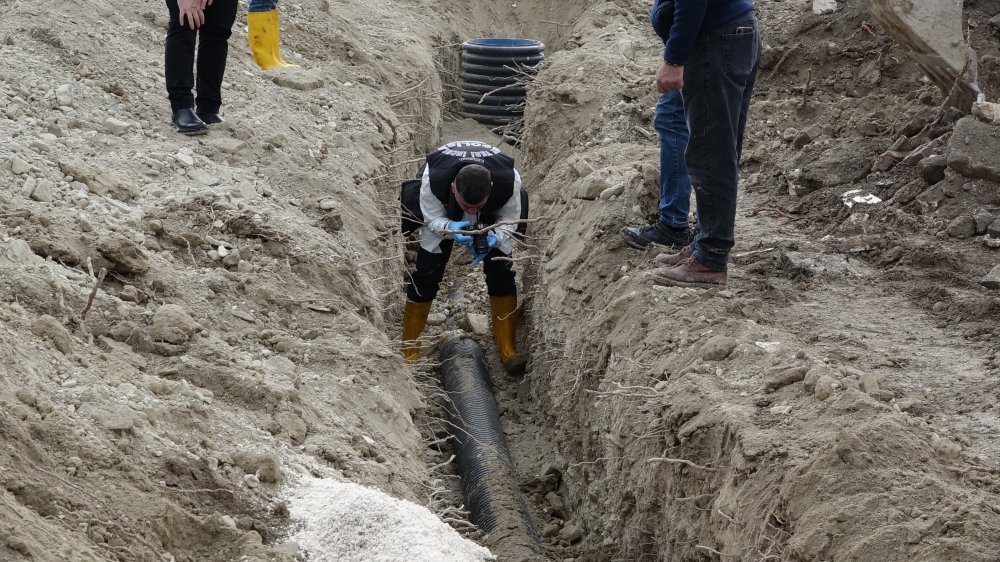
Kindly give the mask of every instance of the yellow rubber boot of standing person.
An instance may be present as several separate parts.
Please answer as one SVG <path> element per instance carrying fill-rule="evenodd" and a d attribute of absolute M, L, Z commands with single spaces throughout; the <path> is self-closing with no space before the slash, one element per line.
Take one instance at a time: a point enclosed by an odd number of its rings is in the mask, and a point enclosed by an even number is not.
<path fill-rule="evenodd" d="M 296 67 L 283 61 L 280 56 L 280 32 L 278 14 L 277 9 L 263 12 L 248 12 L 248 36 L 250 47 L 256 62 L 261 69 L 269 70 L 276 68 Z"/>
<path fill-rule="evenodd" d="M 526 364 L 526 357 L 518 353 L 516 347 L 518 315 L 517 310 L 517 294 L 506 296 L 491 296 L 490 299 L 494 338 L 501 361 L 506 371 L 511 374 L 516 374 L 524 371 Z"/>
<path fill-rule="evenodd" d="M 280 66 L 274 55 L 277 50 L 276 42 L 278 37 L 270 16 L 270 12 L 248 12 L 248 36 L 250 48 L 259 67 L 264 70 L 269 70 Z"/>
<path fill-rule="evenodd" d="M 281 57 L 280 50 L 280 34 L 279 13 L 277 9 L 268 12 L 274 31 L 275 36 L 273 46 L 273 54 L 276 61 L 280 67 L 293 68 L 298 68 L 298 65 L 288 63 Z"/>
<path fill-rule="evenodd" d="M 418 339 L 424 329 L 430 310 L 432 302 L 417 302 L 406 300 L 402 325 L 403 358 L 409 363 L 415 363 L 419 358 L 421 345 Z"/>

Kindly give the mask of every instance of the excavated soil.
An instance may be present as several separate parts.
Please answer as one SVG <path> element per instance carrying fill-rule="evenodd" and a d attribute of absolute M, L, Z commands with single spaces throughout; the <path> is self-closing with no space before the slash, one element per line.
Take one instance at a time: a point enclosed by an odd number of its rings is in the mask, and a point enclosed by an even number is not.
<path fill-rule="evenodd" d="M 766 50 L 747 131 L 735 252 L 728 291 L 714 292 L 652 286 L 654 252 L 628 249 L 618 230 L 645 221 L 656 206 L 657 151 L 651 123 L 658 42 L 649 29 L 646 0 L 491 3 L 308 0 L 282 3 L 284 55 L 303 68 L 261 74 L 246 51 L 245 14 L 234 29 L 224 94 L 225 123 L 199 139 L 179 136 L 170 129 L 161 68 L 166 9 L 159 1 L 0 1 L 0 449 L 0 560 L 321 560 L 316 543 L 297 544 L 305 507 L 296 505 L 317 478 L 356 483 L 423 505 L 466 532 L 452 471 L 433 373 L 403 364 L 397 346 L 406 263 L 396 207 L 399 180 L 413 175 L 424 153 L 447 139 L 503 140 L 454 114 L 457 46 L 471 36 L 512 35 L 542 39 L 550 57 L 531 90 L 522 145 L 515 149 L 536 216 L 519 263 L 530 365 L 523 381 L 492 371 L 521 485 L 542 538 L 541 555 L 553 560 L 996 560 L 1000 551 L 998 279 L 988 277 L 1000 258 L 985 242 L 1000 236 L 1000 176 L 989 156 L 1000 152 L 998 128 L 942 109 L 943 96 L 869 18 L 860 0 L 841 1 L 833 14 L 814 15 L 807 3 L 758 0 Z M 1000 95 L 999 2 L 981 0 L 966 7 L 971 41 L 979 52 L 980 84 L 989 101 Z M 466 294 L 460 305 L 439 297 L 434 313 L 489 313 L 480 273 L 455 260 L 449 276 Z M 399 548 L 352 549 L 360 561 Z M 310 537 L 338 541 L 322 524 Z"/>

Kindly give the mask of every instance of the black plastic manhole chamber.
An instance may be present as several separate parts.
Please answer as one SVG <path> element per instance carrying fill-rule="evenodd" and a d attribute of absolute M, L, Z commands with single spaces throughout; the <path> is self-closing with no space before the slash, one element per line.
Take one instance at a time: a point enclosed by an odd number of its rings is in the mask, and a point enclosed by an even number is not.
<path fill-rule="evenodd" d="M 526 92 L 525 85 L 534 77 L 540 64 L 544 59 L 544 44 L 534 39 L 504 38 L 476 38 L 463 42 L 462 49 L 461 80 L 462 84 L 462 114 L 482 124 L 492 126 L 514 125 L 523 120 Z"/>

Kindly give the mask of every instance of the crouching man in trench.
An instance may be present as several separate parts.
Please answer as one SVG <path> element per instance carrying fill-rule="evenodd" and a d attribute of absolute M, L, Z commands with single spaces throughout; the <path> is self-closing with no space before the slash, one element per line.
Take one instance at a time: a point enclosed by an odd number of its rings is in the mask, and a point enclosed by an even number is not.
<path fill-rule="evenodd" d="M 506 370 L 511 373 L 522 372 L 527 359 L 516 351 L 517 307 L 517 291 L 511 257 L 515 239 L 525 233 L 528 202 L 512 158 L 491 145 L 475 141 L 456 141 L 445 145 L 429 154 L 416 179 L 403 182 L 401 196 L 404 235 L 416 232 L 419 243 L 416 261 L 416 270 L 408 280 L 402 332 L 404 358 L 411 363 L 419 359 L 420 347 L 418 339 L 425 326 L 432 303 L 437 293 L 455 242 L 467 249 L 471 255 L 473 267 L 482 262 L 490 301 L 493 332 L 499 356 Z M 490 226 L 477 237 L 471 232 L 476 224 Z"/>

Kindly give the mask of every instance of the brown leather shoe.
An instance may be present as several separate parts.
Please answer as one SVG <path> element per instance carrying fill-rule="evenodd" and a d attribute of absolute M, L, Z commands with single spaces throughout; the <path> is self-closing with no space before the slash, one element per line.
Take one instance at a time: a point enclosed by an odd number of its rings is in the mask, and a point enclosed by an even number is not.
<path fill-rule="evenodd" d="M 654 282 L 658 285 L 703 288 L 725 288 L 727 284 L 727 272 L 713 270 L 689 258 L 682 261 L 675 266 L 658 268 L 654 273 Z"/>
<path fill-rule="evenodd" d="M 655 257 L 655 261 L 666 266 L 675 266 L 684 260 L 690 258 L 693 254 L 693 247 L 690 245 L 682 247 L 676 254 L 659 254 Z"/>

